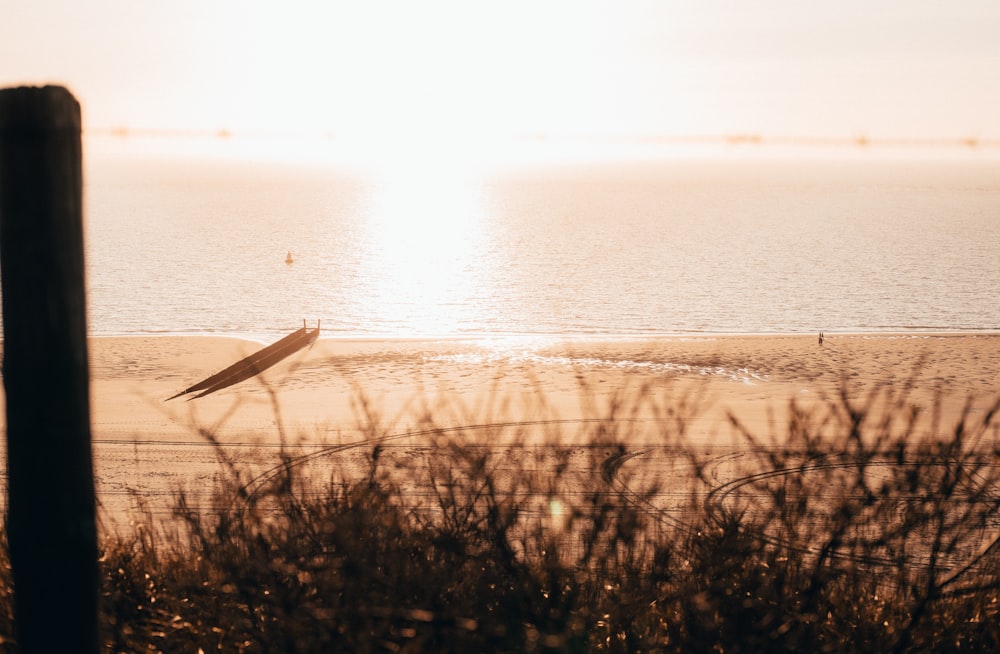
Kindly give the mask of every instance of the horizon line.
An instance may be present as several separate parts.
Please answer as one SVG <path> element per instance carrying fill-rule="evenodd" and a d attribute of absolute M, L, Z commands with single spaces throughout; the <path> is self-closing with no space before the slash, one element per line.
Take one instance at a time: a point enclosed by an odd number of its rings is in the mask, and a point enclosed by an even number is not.
<path fill-rule="evenodd" d="M 539 131 L 497 137 L 503 140 L 532 143 L 593 142 L 632 144 L 712 145 L 717 144 L 748 146 L 783 145 L 821 147 L 947 147 L 972 149 L 983 148 L 1000 148 L 1000 138 L 962 137 L 884 137 L 861 134 L 853 136 L 774 134 L 742 132 L 688 134 L 568 133 L 553 133 Z M 227 128 L 166 128 L 144 127 L 132 128 L 120 127 L 84 127 L 82 135 L 126 139 L 134 137 L 172 138 L 177 137 L 221 140 L 238 139 L 273 139 L 302 138 L 330 141 L 340 141 L 344 136 L 333 130 L 288 131 L 261 129 L 232 130 Z"/>

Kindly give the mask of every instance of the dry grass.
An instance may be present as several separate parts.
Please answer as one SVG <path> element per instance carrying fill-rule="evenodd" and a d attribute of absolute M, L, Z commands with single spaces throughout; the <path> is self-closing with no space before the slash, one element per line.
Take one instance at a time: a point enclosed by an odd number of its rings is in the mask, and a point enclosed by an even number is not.
<path fill-rule="evenodd" d="M 324 478 L 286 454 L 271 474 L 248 485 L 248 474 L 219 451 L 223 474 L 213 512 L 197 511 L 178 493 L 174 524 L 104 538 L 102 561 L 103 627 L 107 651 L 374 652 L 388 651 L 613 652 L 771 651 L 892 652 L 996 651 L 1000 644 L 1000 562 L 994 541 L 1000 534 L 997 404 L 977 412 L 972 401 L 958 424 L 942 424 L 933 407 L 913 408 L 904 393 L 887 386 L 858 402 L 846 392 L 811 410 L 793 407 L 778 448 L 732 422 L 740 437 L 741 474 L 721 482 L 710 473 L 719 461 L 692 444 L 684 429 L 697 404 L 689 397 L 656 398 L 640 391 L 594 408 L 591 420 L 572 423 L 483 423 L 477 440 L 438 425 L 429 411 L 420 427 L 433 454 L 418 466 L 403 465 L 374 419 L 368 422 L 365 466 Z M 688 477 L 666 479 L 643 462 L 636 441 L 683 461 Z M 0 568 L 0 633 L 12 634 L 9 569 Z M 640 406 L 657 417 L 652 443 L 648 424 L 633 419 Z M 545 433 L 546 447 L 526 446 Z"/>

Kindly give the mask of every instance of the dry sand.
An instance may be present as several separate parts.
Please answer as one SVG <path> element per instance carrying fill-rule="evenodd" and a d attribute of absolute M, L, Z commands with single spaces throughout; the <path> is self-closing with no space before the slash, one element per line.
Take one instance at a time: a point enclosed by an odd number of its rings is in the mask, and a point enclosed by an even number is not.
<path fill-rule="evenodd" d="M 815 335 L 673 337 L 595 341 L 546 338 L 474 340 L 370 340 L 324 339 L 255 378 L 198 400 L 165 399 L 264 346 L 260 343 L 220 337 L 141 337 L 95 338 L 90 341 L 92 414 L 98 493 L 105 514 L 116 520 L 130 516 L 137 497 L 156 515 L 167 516 L 177 487 L 195 489 L 188 500 L 194 506 L 213 507 L 212 478 L 219 473 L 218 451 L 209 446 L 201 430 L 211 431 L 227 455 L 247 467 L 247 479 L 268 469 L 279 446 L 292 448 L 293 454 L 314 452 L 324 446 L 364 442 L 365 434 L 402 434 L 423 427 L 422 417 L 430 412 L 437 426 L 456 428 L 456 438 L 492 438 L 497 431 L 460 429 L 464 426 L 513 422 L 532 423 L 537 434 L 551 437 L 553 430 L 536 428 L 539 421 L 574 438 L 574 428 L 615 411 L 645 425 L 656 425 L 656 412 L 695 396 L 701 411 L 687 422 L 689 441 L 712 449 L 719 462 L 742 443 L 726 417 L 732 412 L 757 435 L 779 434 L 790 400 L 805 406 L 837 393 L 843 383 L 857 402 L 882 383 L 913 384 L 906 401 L 928 407 L 943 393 L 945 425 L 955 419 L 972 395 L 971 412 L 984 412 L 1000 393 L 1000 334 L 829 335 L 821 347 Z M 415 436 L 402 439 L 391 457 L 410 467 L 428 451 L 427 437 Z M 336 465 L 364 465 L 364 448 L 340 448 Z M 719 479 L 740 472 L 717 465 Z M 643 460 L 660 468 L 666 463 L 651 454 Z M 365 430 L 373 420 L 379 428 Z"/>
<path fill-rule="evenodd" d="M 804 404 L 837 392 L 843 382 L 858 399 L 878 384 L 912 382 L 909 402 L 929 406 L 938 392 L 946 396 L 951 417 L 970 394 L 979 398 L 972 410 L 982 410 L 1000 391 L 1000 334 L 828 335 L 821 347 L 815 335 L 676 337 L 606 341 L 543 339 L 449 340 L 356 340 L 324 339 L 257 378 L 194 401 L 164 399 L 260 348 L 262 344 L 237 339 L 209 337 L 146 337 L 94 338 L 91 344 L 94 439 L 110 440 L 161 439 L 201 441 L 197 428 L 210 428 L 223 440 L 256 441 L 277 439 L 279 428 L 286 438 L 305 439 L 333 432 L 350 432 L 366 419 L 358 399 L 366 397 L 373 411 L 388 426 L 403 430 L 415 424 L 425 407 L 432 407 L 439 423 L 511 419 L 596 417 L 606 411 L 612 398 L 628 398 L 644 387 L 650 396 L 668 399 L 696 386 L 702 398 L 701 433 L 716 436 L 730 410 L 748 425 L 766 429 L 770 412 L 782 413 L 791 398 Z"/>

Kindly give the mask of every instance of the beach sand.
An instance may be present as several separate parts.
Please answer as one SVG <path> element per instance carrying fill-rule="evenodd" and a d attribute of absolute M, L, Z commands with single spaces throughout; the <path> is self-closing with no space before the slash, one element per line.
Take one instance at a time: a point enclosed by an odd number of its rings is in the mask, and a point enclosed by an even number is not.
<path fill-rule="evenodd" d="M 428 407 L 453 420 L 480 419 L 484 411 L 506 413 L 491 418 L 530 419 L 545 411 L 566 418 L 593 416 L 613 398 L 622 399 L 639 392 L 662 398 L 698 391 L 703 409 L 701 429 L 715 429 L 730 411 L 749 425 L 764 426 L 770 413 L 782 412 L 792 398 L 803 405 L 838 392 L 843 384 L 858 401 L 879 384 L 911 384 L 908 402 L 929 407 L 939 393 L 946 397 L 948 415 L 954 417 L 968 396 L 978 396 L 977 410 L 1000 393 L 1000 334 L 928 334 L 828 335 L 821 347 L 815 335 L 670 337 L 624 340 L 507 339 L 379 340 L 324 339 L 255 378 L 198 400 L 165 399 L 263 346 L 258 342 L 216 337 L 138 337 L 91 339 L 92 417 L 94 438 L 103 440 L 166 439 L 199 441 L 198 428 L 212 429 L 220 439 L 273 440 L 280 434 L 298 439 L 333 431 L 350 432 L 367 421 L 358 401 L 363 397 L 387 427 L 410 428 Z"/>
<path fill-rule="evenodd" d="M 940 396 L 942 425 L 954 424 L 966 406 L 973 415 L 986 411 L 1000 393 L 1000 334 L 928 334 L 828 335 L 822 347 L 815 335 L 667 337 L 651 339 L 592 340 L 543 338 L 407 340 L 322 339 L 257 377 L 200 399 L 166 399 L 262 347 L 262 343 L 224 337 L 99 337 L 90 340 L 92 425 L 99 499 L 106 515 L 127 516 L 140 498 L 154 514 L 167 516 L 176 488 L 198 489 L 192 504 L 210 507 L 212 481 L 219 472 L 218 450 L 209 444 L 206 433 L 252 475 L 268 469 L 280 447 L 302 454 L 338 444 L 362 443 L 355 455 L 362 455 L 368 437 L 419 431 L 427 426 L 427 416 L 462 439 L 494 439 L 497 430 L 462 430 L 463 425 L 546 424 L 573 441 L 574 434 L 593 434 L 578 425 L 613 415 L 654 427 L 670 419 L 667 409 L 686 401 L 698 410 L 684 417 L 686 442 L 733 451 L 747 444 L 728 419 L 732 414 L 761 440 L 779 443 L 790 403 L 809 408 L 846 389 L 849 397 L 860 404 L 872 390 L 888 383 L 896 391 L 909 384 L 905 402 L 930 409 Z M 413 452 L 429 443 L 427 436 L 405 436 Z M 530 432 L 551 438 L 552 428 Z"/>

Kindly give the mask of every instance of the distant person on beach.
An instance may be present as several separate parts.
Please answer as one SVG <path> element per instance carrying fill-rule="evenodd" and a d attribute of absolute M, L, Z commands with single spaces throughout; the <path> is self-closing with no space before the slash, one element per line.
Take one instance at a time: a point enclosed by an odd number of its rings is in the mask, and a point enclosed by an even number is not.
<path fill-rule="evenodd" d="M 824 342 L 824 334 L 821 330 L 819 333 L 818 342 L 819 346 L 823 346 Z"/>

